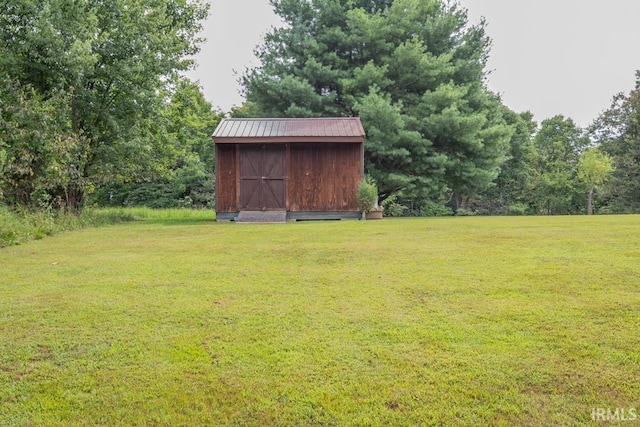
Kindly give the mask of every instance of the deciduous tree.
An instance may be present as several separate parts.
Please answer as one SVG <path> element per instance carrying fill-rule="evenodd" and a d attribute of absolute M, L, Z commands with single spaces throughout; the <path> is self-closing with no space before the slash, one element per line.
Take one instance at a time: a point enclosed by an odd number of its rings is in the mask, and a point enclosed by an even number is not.
<path fill-rule="evenodd" d="M 69 175 L 63 190 L 68 207 L 75 210 L 82 207 L 86 191 L 91 187 L 100 185 L 114 178 L 148 179 L 163 173 L 170 162 L 164 156 L 173 149 L 168 146 L 160 114 L 167 101 L 165 94 L 177 73 L 188 68 L 192 62 L 188 57 L 197 51 L 199 40 L 196 36 L 207 13 L 208 5 L 199 0 L 37 0 L 0 0 L 0 75 L 6 76 L 14 85 L 34 90 L 38 99 L 45 103 L 55 95 L 67 101 L 67 106 L 59 111 L 61 129 L 57 133 L 64 135 L 68 129 L 82 156 L 68 155 L 74 173 Z M 38 157 L 36 144 L 26 147 L 29 154 Z"/>
<path fill-rule="evenodd" d="M 157 126 L 163 133 L 157 137 L 162 139 L 165 151 L 157 162 L 163 165 L 163 171 L 154 175 L 151 179 L 147 178 L 124 177 L 120 179 L 113 179 L 98 192 L 93 199 L 97 203 L 105 205 L 142 205 L 156 208 L 204 206 L 212 206 L 215 194 L 214 155 L 211 134 L 223 116 L 221 112 L 214 111 L 210 103 L 205 100 L 199 85 L 185 78 L 179 78 L 172 85 L 166 95 L 167 101 L 157 115 Z"/>
<path fill-rule="evenodd" d="M 592 131 L 593 137 L 599 144 L 601 150 L 612 157 L 615 169 L 612 174 L 612 178 L 608 187 L 607 198 L 612 210 L 618 212 L 640 212 L 640 69 L 636 74 L 636 87 L 628 95 L 619 94 L 614 97 L 611 107 L 600 116 L 594 123 Z"/>
<path fill-rule="evenodd" d="M 589 145 L 589 139 L 571 118 L 566 118 L 560 114 L 554 117 L 542 121 L 540 128 L 534 139 L 534 143 L 536 151 L 534 185 L 534 207 L 539 214 L 567 214 L 576 213 L 580 208 L 581 193 L 580 183 L 577 177 L 577 166 L 580 153 Z"/>
<path fill-rule="evenodd" d="M 582 180 L 588 187 L 587 215 L 593 215 L 593 197 L 596 187 L 603 184 L 608 180 L 611 173 L 614 170 L 612 158 L 603 153 L 598 149 L 594 147 L 583 152 L 580 157 L 577 167 L 578 178 Z"/>

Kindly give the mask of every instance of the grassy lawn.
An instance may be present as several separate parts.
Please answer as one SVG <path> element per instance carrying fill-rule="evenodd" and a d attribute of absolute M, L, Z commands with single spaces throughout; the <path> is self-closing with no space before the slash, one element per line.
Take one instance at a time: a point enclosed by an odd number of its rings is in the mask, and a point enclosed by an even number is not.
<path fill-rule="evenodd" d="M 591 425 L 593 408 L 633 408 L 640 414 L 640 216 L 565 217 L 476 217 L 292 223 L 284 225 L 247 225 L 214 222 L 202 215 L 187 218 L 148 215 L 140 221 L 94 229 L 83 229 L 0 250 L 0 425 L 261 425 Z"/>

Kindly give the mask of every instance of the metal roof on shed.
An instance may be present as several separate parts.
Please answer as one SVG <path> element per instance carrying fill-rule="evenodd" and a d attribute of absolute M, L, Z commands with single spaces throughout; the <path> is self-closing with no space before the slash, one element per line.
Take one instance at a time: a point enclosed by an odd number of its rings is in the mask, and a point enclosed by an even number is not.
<path fill-rule="evenodd" d="M 291 118 L 247 119 L 223 119 L 213 133 L 214 143 L 273 143 L 296 142 L 360 142 L 364 140 L 365 133 L 359 118 Z"/>

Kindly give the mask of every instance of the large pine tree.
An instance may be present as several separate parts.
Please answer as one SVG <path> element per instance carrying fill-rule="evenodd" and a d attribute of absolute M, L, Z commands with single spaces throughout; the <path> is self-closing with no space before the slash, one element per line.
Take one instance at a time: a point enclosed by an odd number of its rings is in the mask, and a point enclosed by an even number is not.
<path fill-rule="evenodd" d="M 366 153 L 366 169 L 378 182 L 382 199 L 398 193 L 405 197 L 438 198 L 455 196 L 453 200 L 462 200 L 487 188 L 497 176 L 511 132 L 502 116 L 504 109 L 497 98 L 485 86 L 485 68 L 490 41 L 485 34 L 483 21 L 477 25 L 469 25 L 466 11 L 457 4 L 434 0 L 271 0 L 276 12 L 287 25 L 267 33 L 264 43 L 258 50 L 261 65 L 247 72 L 242 78 L 248 105 L 242 112 L 267 117 L 360 116 L 367 132 Z"/>

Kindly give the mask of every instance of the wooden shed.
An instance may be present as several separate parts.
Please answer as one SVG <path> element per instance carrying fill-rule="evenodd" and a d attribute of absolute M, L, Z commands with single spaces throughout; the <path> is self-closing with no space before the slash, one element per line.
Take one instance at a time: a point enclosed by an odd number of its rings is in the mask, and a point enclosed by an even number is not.
<path fill-rule="evenodd" d="M 365 133 L 359 118 L 323 118 L 301 119 L 284 118 L 280 119 L 223 119 L 214 132 L 216 179 L 216 206 L 217 218 L 221 220 L 235 220 L 241 212 L 270 211 L 286 212 L 286 219 L 338 219 L 359 217 L 356 195 L 358 186 L 364 175 L 364 139 Z"/>

